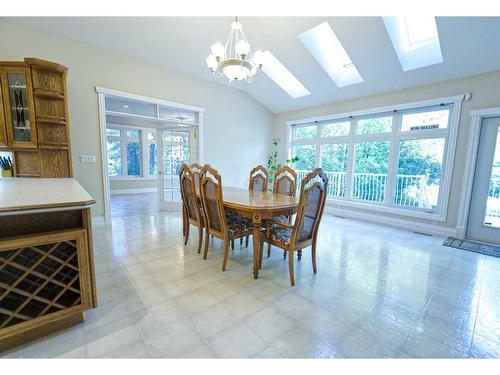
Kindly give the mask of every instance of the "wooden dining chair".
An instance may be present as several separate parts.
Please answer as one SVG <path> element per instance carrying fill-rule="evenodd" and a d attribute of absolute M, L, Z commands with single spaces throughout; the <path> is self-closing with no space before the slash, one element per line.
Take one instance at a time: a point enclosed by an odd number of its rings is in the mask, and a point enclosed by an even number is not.
<path fill-rule="evenodd" d="M 193 163 L 189 166 L 195 177 L 195 183 L 196 191 L 199 191 L 200 182 L 201 178 L 201 173 L 203 166 L 197 163 Z"/>
<path fill-rule="evenodd" d="M 317 168 L 306 176 L 302 181 L 301 185 L 298 209 L 294 224 L 279 222 L 281 221 L 274 221 L 269 235 L 261 236 L 261 240 L 259 256 L 259 265 L 261 268 L 262 262 L 263 242 L 267 242 L 274 246 L 277 246 L 290 253 L 288 256 L 289 266 L 289 274 L 291 285 L 295 286 L 294 273 L 294 260 L 293 251 L 299 251 L 311 245 L 313 271 L 317 274 L 316 255 L 316 251 L 317 235 L 325 204 L 328 184 L 328 178 L 321 168 Z"/>
<path fill-rule="evenodd" d="M 280 194 L 284 195 L 293 196 L 296 194 L 297 180 L 297 173 L 289 166 L 285 165 L 277 170 L 274 175 L 273 190 L 273 194 Z M 279 215 L 272 220 L 283 222 L 291 223 L 292 215 Z M 271 244 L 268 242 L 267 256 L 270 257 L 271 253 Z M 286 259 L 287 252 L 283 251 L 284 259 Z M 267 226 L 266 230 L 270 231 L 270 226 Z"/>
<path fill-rule="evenodd" d="M 230 242 L 236 239 L 251 235 L 253 230 L 250 220 L 234 220 L 229 213 L 225 211 L 223 203 L 222 182 L 221 177 L 217 170 L 207 165 L 202 168 L 200 187 L 201 198 L 206 220 L 205 245 L 203 258 L 206 259 L 208 254 L 209 240 L 209 234 L 224 241 L 224 250 L 222 267 L 222 271 L 225 271 L 227 263 Z"/>
<path fill-rule="evenodd" d="M 205 226 L 205 219 L 196 197 L 195 181 L 196 177 L 190 167 L 184 164 L 182 164 L 180 172 L 180 187 L 184 213 L 185 217 L 184 221 L 185 229 L 185 238 L 184 245 L 186 245 L 189 239 L 190 225 L 195 225 L 198 229 L 198 245 L 197 252 L 200 253 L 201 251 L 203 235 L 203 229 Z"/>
<path fill-rule="evenodd" d="M 266 168 L 261 165 L 258 165 L 250 171 L 249 190 L 267 192 L 268 190 L 268 181 L 269 173 Z"/>

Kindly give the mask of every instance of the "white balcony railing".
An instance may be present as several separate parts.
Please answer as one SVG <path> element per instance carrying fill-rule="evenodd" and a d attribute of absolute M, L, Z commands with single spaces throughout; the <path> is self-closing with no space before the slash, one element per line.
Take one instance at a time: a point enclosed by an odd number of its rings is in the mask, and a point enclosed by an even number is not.
<path fill-rule="evenodd" d="M 397 175 L 394 204 L 410 207 L 431 208 L 428 195 L 428 183 L 425 175 Z M 386 194 L 386 186 L 387 174 L 363 173 L 354 173 L 352 184 L 352 198 L 374 202 L 383 202 Z M 329 181 L 328 192 L 328 196 L 334 198 L 346 196 L 346 190 L 347 174 L 344 172 L 326 172 Z M 299 184 L 298 189 L 300 188 L 300 183 L 309 171 L 305 170 L 297 170 Z"/>

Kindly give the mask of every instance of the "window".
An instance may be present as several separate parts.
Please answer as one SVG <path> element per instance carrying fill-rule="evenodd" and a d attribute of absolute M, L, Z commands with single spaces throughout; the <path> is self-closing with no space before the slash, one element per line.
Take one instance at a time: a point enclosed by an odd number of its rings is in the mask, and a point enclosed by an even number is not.
<path fill-rule="evenodd" d="M 354 169 L 352 187 L 352 197 L 355 199 L 366 200 L 376 202 L 383 202 L 386 194 L 386 185 L 388 172 L 389 156 L 389 150 L 390 146 L 389 141 L 377 141 L 375 142 L 357 142 L 355 146 Z"/>
<path fill-rule="evenodd" d="M 361 119 L 358 121 L 357 128 L 357 134 L 365 134 L 384 133 L 392 131 L 392 117 L 374 117 L 376 118 Z"/>
<path fill-rule="evenodd" d="M 447 169 L 453 162 L 460 107 L 462 98 L 448 98 L 444 104 L 435 104 L 431 102 L 410 104 L 392 108 L 388 107 L 378 112 L 362 111 L 359 115 L 355 114 L 331 119 L 325 118 L 291 126 L 289 145 L 289 156 L 300 158 L 292 167 L 297 170 L 299 181 L 310 171 L 319 166 L 323 168 L 329 179 L 327 195 L 330 200 L 335 200 L 344 205 L 356 207 L 364 207 L 368 205 L 374 209 L 399 214 L 442 221 L 446 220 L 446 209 L 451 180 L 451 168 Z"/>
<path fill-rule="evenodd" d="M 135 129 L 115 126 L 106 128 L 107 142 L 108 166 L 108 172 L 110 177 L 146 177 L 156 175 L 156 159 L 155 130 L 149 129 Z"/>
<path fill-rule="evenodd" d="M 321 146 L 321 166 L 325 172 L 328 172 L 330 183 L 329 181 L 328 195 L 332 197 L 345 197 L 348 150 L 348 143 L 335 143 L 333 144 L 325 144 Z"/>
<path fill-rule="evenodd" d="M 350 126 L 350 122 L 346 121 L 342 122 L 337 122 L 325 124 L 321 127 L 322 131 L 321 136 L 324 137 L 330 137 L 345 136 L 349 134 Z"/>

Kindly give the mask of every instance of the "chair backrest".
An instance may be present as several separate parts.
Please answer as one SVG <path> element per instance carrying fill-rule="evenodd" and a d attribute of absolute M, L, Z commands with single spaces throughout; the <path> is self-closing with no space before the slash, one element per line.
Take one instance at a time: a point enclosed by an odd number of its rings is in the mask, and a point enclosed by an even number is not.
<path fill-rule="evenodd" d="M 196 191 L 199 191 L 200 184 L 201 178 L 201 173 L 203 166 L 197 163 L 192 163 L 190 166 L 190 168 L 194 175 L 195 179 L 195 183 Z"/>
<path fill-rule="evenodd" d="M 223 202 L 221 177 L 218 171 L 208 165 L 205 165 L 202 170 L 201 174 L 200 189 L 203 208 L 206 220 L 206 227 L 209 229 L 223 234 L 227 232 L 227 227 L 224 210 Z"/>
<path fill-rule="evenodd" d="M 195 176 L 193 172 L 190 167 L 183 163 L 180 170 L 180 185 L 181 195 L 185 211 L 188 217 L 193 220 L 197 222 L 201 222 L 201 213 L 199 207 L 197 203 L 196 195 L 195 180 Z"/>
<path fill-rule="evenodd" d="M 297 173 L 290 167 L 285 165 L 277 170 L 274 175 L 273 193 L 286 195 L 293 196 L 295 195 L 297 183 Z"/>
<path fill-rule="evenodd" d="M 266 168 L 261 165 L 257 166 L 250 171 L 249 190 L 266 192 L 268 189 L 268 178 L 269 174 Z"/>
<path fill-rule="evenodd" d="M 291 243 L 298 243 L 310 240 L 316 237 L 323 212 L 325 203 L 328 184 L 328 178 L 320 167 L 311 172 L 302 180 L 300 192 L 299 204 L 295 223 L 291 238 Z"/>

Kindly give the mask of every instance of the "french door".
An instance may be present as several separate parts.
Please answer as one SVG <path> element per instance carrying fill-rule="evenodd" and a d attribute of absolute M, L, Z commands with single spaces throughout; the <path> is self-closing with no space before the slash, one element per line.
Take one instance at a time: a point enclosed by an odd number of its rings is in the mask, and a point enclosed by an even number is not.
<path fill-rule="evenodd" d="M 480 140 L 474 177 L 473 188 L 470 207 L 467 229 L 467 238 L 473 239 L 485 242 L 500 243 L 500 117 L 488 118 L 482 121 Z"/>
<path fill-rule="evenodd" d="M 186 128 L 181 130 L 165 129 L 158 129 L 156 138 L 157 146 L 158 174 L 158 200 L 160 209 L 176 209 L 180 208 L 181 198 L 179 180 L 179 171 L 183 163 L 189 164 L 195 161 L 195 157 L 196 153 L 193 149 L 195 145 L 194 139 L 196 131 L 192 128 Z"/>

